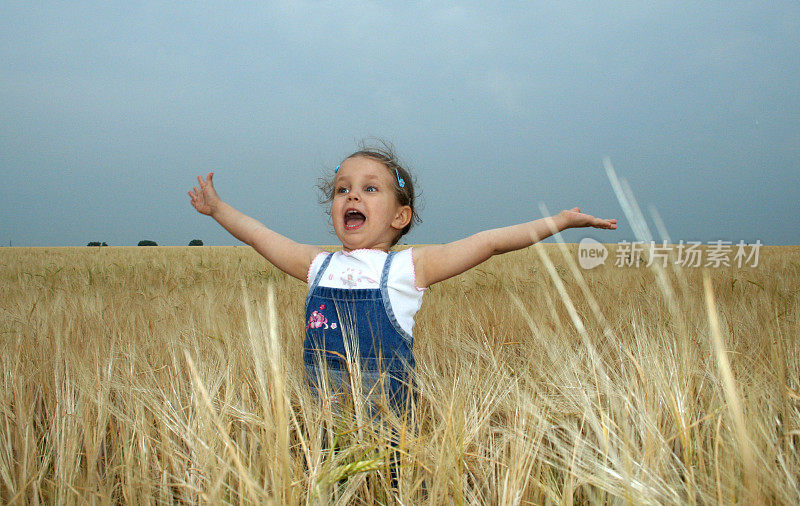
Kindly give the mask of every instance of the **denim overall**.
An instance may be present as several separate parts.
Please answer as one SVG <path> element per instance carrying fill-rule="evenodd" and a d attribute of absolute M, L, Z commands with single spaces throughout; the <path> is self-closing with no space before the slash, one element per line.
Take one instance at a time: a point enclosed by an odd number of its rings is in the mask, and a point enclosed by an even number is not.
<path fill-rule="evenodd" d="M 385 260 L 378 289 L 350 289 L 322 287 L 318 286 L 334 254 L 329 254 L 325 259 L 310 287 L 306 302 L 306 335 L 304 345 L 304 359 L 308 382 L 316 396 L 322 388 L 321 375 L 327 375 L 329 388 L 335 396 L 351 394 L 350 375 L 358 376 L 352 368 L 360 366 L 361 392 L 353 392 L 371 400 L 371 406 L 384 400 L 395 411 L 400 413 L 406 405 L 409 391 L 409 380 L 415 364 L 412 351 L 413 337 L 403 330 L 398 323 L 391 306 L 387 285 L 389 270 L 396 252 L 390 252 Z"/>

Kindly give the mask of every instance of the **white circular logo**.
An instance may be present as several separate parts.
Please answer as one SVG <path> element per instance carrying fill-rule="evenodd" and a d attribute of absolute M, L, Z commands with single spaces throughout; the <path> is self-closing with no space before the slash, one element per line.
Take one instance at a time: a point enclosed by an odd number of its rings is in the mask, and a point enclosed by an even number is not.
<path fill-rule="evenodd" d="M 585 238 L 580 241 L 578 249 L 578 257 L 579 265 L 584 269 L 592 269 L 604 263 L 608 255 L 608 250 L 603 244 L 591 238 Z"/>

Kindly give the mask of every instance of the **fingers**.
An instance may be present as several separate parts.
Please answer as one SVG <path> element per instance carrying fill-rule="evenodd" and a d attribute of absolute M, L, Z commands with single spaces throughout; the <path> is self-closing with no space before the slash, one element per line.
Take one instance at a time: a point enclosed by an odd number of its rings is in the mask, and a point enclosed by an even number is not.
<path fill-rule="evenodd" d="M 196 210 L 202 214 L 209 215 L 210 213 L 208 202 L 215 198 L 215 191 L 213 187 L 213 172 L 209 172 L 205 179 L 200 175 L 197 175 L 198 186 L 194 186 L 191 190 L 187 192 L 190 198 L 190 203 Z"/>
<path fill-rule="evenodd" d="M 583 225 L 577 225 L 580 226 L 589 226 L 597 228 L 610 229 L 617 229 L 617 219 L 606 219 L 600 218 L 581 212 L 580 207 L 574 207 L 568 211 L 583 215 L 584 219 Z"/>
<path fill-rule="evenodd" d="M 607 229 L 613 230 L 617 228 L 617 219 L 607 219 L 599 218 L 585 213 L 581 213 L 577 207 L 570 210 L 572 212 L 576 212 L 582 215 L 583 219 L 582 224 L 576 226 L 588 226 L 596 228 Z"/>
<path fill-rule="evenodd" d="M 197 179 L 201 189 L 205 189 L 205 188 L 210 185 L 213 189 L 213 172 L 209 172 L 207 175 L 205 180 L 199 175 L 198 174 Z"/>
<path fill-rule="evenodd" d="M 612 230 L 617 228 L 617 220 L 615 219 L 605 219 L 600 221 L 602 221 L 602 228 L 611 229 L 613 229 Z"/>

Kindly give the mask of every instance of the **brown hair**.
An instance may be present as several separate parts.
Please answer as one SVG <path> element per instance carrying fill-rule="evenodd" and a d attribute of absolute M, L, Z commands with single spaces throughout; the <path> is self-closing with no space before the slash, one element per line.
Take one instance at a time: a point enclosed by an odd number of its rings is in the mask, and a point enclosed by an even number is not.
<path fill-rule="evenodd" d="M 415 224 L 421 222 L 416 206 L 415 183 L 415 178 L 399 161 L 391 144 L 386 141 L 378 139 L 377 144 L 369 145 L 362 141 L 359 145 L 359 150 L 345 157 L 343 161 L 351 158 L 360 157 L 369 158 L 381 162 L 391 173 L 394 184 L 394 189 L 396 197 L 401 206 L 410 206 L 412 213 L 412 218 L 393 241 L 392 245 L 396 244 L 402 236 L 406 235 Z M 317 187 L 320 192 L 320 204 L 329 205 L 333 200 L 335 192 L 335 173 L 318 180 Z M 404 182 L 403 188 L 400 186 L 398 178 Z M 330 216 L 330 209 L 328 205 L 327 212 Z"/>

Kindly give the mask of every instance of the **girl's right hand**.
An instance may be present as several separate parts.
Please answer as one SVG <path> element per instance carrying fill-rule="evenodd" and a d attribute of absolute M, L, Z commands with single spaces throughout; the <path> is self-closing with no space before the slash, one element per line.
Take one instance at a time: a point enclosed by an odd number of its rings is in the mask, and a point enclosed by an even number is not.
<path fill-rule="evenodd" d="M 207 175 L 206 181 L 198 175 L 197 177 L 200 187 L 194 187 L 193 191 L 187 192 L 191 199 L 192 206 L 200 213 L 206 215 L 211 215 L 216 208 L 220 200 L 213 186 L 213 171 Z"/>

